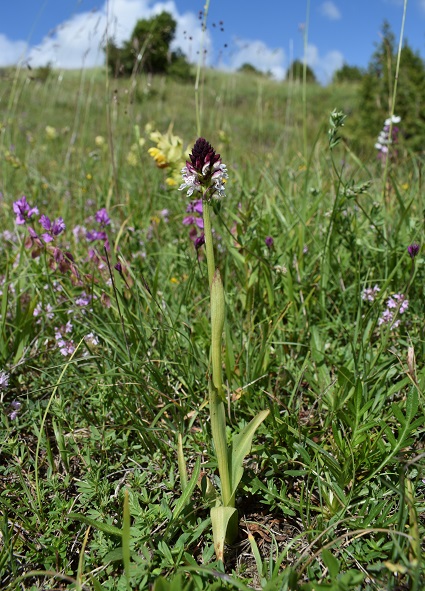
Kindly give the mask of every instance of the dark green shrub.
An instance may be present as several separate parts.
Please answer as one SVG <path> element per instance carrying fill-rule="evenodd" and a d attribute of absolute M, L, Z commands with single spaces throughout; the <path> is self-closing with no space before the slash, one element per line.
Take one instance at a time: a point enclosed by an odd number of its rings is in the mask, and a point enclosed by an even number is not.
<path fill-rule="evenodd" d="M 357 82 L 361 81 L 366 73 L 362 69 L 356 66 L 351 66 L 347 64 L 343 64 L 341 68 L 334 73 L 332 81 L 334 83 Z"/>
<path fill-rule="evenodd" d="M 303 82 L 303 75 L 304 65 L 301 60 L 297 59 L 293 61 L 288 69 L 286 77 L 287 80 L 293 80 L 299 82 Z M 306 81 L 309 83 L 313 83 L 317 82 L 316 76 L 312 68 L 308 64 L 306 67 Z"/>
<path fill-rule="evenodd" d="M 121 48 L 117 46 L 113 39 L 109 40 L 105 49 L 107 64 L 111 73 L 114 77 L 134 75 L 142 71 L 153 74 L 171 74 L 184 79 L 190 78 L 190 67 L 181 51 L 171 52 L 170 47 L 175 35 L 177 23 L 169 13 L 164 12 L 150 19 L 142 19 L 137 22 L 130 38 L 125 42 Z"/>

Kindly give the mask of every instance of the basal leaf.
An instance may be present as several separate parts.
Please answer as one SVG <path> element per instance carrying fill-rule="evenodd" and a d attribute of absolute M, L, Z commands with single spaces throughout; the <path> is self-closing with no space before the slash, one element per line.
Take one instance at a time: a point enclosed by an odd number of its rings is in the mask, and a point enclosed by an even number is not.
<path fill-rule="evenodd" d="M 224 546 L 225 542 L 231 543 L 237 537 L 238 521 L 238 510 L 232 507 L 219 506 L 211 509 L 211 518 L 213 533 L 214 547 L 217 559 L 218 560 L 223 562 L 224 554 Z"/>
<path fill-rule="evenodd" d="M 189 502 L 198 481 L 200 472 L 200 458 L 197 458 L 193 472 L 190 480 L 187 484 L 176 504 L 173 511 L 173 515 L 172 519 L 176 520 L 188 502 Z"/>
<path fill-rule="evenodd" d="M 232 499 L 234 499 L 237 487 L 238 486 L 243 475 L 243 461 L 245 457 L 249 452 L 252 444 L 252 440 L 256 430 L 269 414 L 269 410 L 263 410 L 247 424 L 233 439 L 229 451 L 229 467 L 231 483 Z"/>

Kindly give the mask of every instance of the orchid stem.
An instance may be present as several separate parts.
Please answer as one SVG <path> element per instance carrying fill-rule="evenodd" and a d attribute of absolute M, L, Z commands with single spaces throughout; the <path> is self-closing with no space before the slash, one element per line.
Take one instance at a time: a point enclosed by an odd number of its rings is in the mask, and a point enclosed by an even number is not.
<path fill-rule="evenodd" d="M 219 271 L 215 269 L 215 264 L 212 235 L 211 216 L 210 217 L 211 207 L 207 200 L 203 200 L 203 207 L 204 231 L 209 284 L 212 333 L 211 347 L 212 373 L 208 381 L 209 397 L 209 405 L 212 434 L 220 478 L 222 502 L 224 506 L 232 506 L 232 498 L 230 477 L 229 472 L 225 409 L 222 392 L 221 343 L 221 336 L 223 331 L 224 317 L 224 297 L 223 288 Z"/>
<path fill-rule="evenodd" d="M 208 278 L 209 288 L 211 289 L 212 284 L 215 271 L 215 264 L 212 234 L 211 217 L 210 213 L 211 207 L 207 201 L 203 199 L 203 209 L 204 231 L 206 253 L 208 273 Z"/>

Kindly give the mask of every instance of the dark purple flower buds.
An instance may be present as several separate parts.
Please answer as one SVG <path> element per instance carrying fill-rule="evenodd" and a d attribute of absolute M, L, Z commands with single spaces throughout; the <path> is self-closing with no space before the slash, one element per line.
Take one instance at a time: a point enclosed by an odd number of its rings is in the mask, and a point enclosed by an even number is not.
<path fill-rule="evenodd" d="M 226 167 L 222 162 L 219 154 L 217 154 L 211 146 L 204 138 L 200 138 L 196 141 L 185 167 L 182 170 L 183 184 L 179 187 L 179 191 L 188 188 L 187 195 L 191 196 L 195 190 L 201 193 L 204 199 L 209 199 L 214 195 L 220 197 L 224 196 L 225 189 L 224 184 L 228 176 Z"/>
<path fill-rule="evenodd" d="M 268 235 L 265 239 L 265 243 L 268 248 L 271 249 L 273 246 L 274 242 L 273 237 L 269 236 Z"/>
<path fill-rule="evenodd" d="M 410 244 L 407 249 L 408 253 L 413 260 L 418 254 L 420 250 L 420 248 L 419 244 L 415 243 Z"/>

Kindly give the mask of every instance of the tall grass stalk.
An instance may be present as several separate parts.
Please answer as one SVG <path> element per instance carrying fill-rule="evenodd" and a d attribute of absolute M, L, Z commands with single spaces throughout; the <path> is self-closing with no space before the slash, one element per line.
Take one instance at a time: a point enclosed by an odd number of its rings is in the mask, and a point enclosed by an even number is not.
<path fill-rule="evenodd" d="M 195 98 L 196 120 L 197 137 L 201 137 L 202 119 L 202 95 L 203 85 L 200 92 L 200 80 L 204 62 L 204 45 L 207 23 L 210 1 L 211 0 L 206 0 L 203 10 L 203 20 L 201 38 L 199 50 L 199 56 L 196 73 L 195 88 Z"/>
<path fill-rule="evenodd" d="M 106 60 L 105 73 L 105 105 L 106 121 L 108 142 L 113 184 L 115 192 L 115 202 L 119 203 L 119 185 L 117 168 L 115 155 L 113 125 L 112 121 L 111 108 L 110 83 L 110 75 L 108 70 L 109 58 L 109 0 L 106 1 L 106 28 L 105 32 L 106 40 L 105 56 Z M 110 193 L 108 197 L 107 207 L 109 208 L 110 204 Z"/>
<path fill-rule="evenodd" d="M 308 158 L 307 149 L 307 82 L 307 60 L 308 38 L 309 29 L 310 11 L 310 0 L 307 0 L 306 7 L 306 18 L 303 39 L 304 52 L 303 69 L 303 85 L 302 94 L 303 116 L 303 147 L 304 159 L 306 163 Z"/>
<path fill-rule="evenodd" d="M 404 0 L 403 7 L 403 12 L 398 47 L 396 67 L 393 90 L 391 98 L 390 113 L 390 125 L 388 134 L 388 138 L 392 138 L 393 121 L 393 117 L 395 113 L 395 107 L 397 94 L 400 65 L 401 55 L 403 44 L 405 24 L 408 0 Z M 385 158 L 385 166 L 384 170 L 382 192 L 383 190 L 383 201 L 386 202 L 387 181 L 389 170 L 390 157 Z"/>

